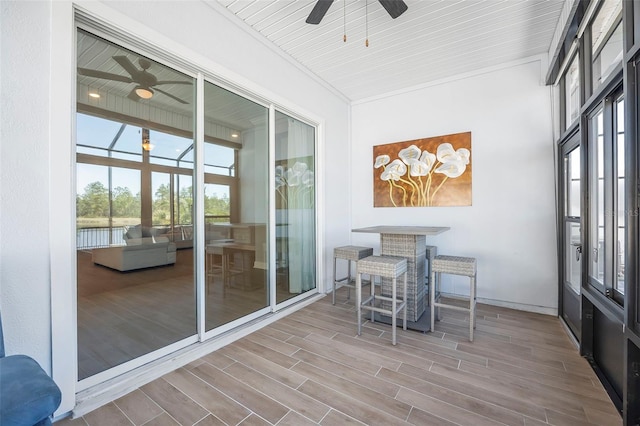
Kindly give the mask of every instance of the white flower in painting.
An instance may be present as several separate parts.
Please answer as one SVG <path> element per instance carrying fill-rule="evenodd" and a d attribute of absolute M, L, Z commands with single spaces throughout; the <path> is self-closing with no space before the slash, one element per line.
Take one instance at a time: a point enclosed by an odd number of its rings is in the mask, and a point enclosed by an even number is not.
<path fill-rule="evenodd" d="M 310 170 L 305 170 L 301 177 L 302 184 L 306 187 L 310 187 L 313 186 L 314 182 L 314 173 Z"/>
<path fill-rule="evenodd" d="M 396 159 L 387 166 L 385 170 L 381 175 L 381 180 L 385 181 L 392 180 L 396 181 L 406 174 L 407 168 L 405 164 L 401 160 Z"/>
<path fill-rule="evenodd" d="M 308 168 L 307 164 L 305 163 L 300 162 L 296 162 L 292 168 L 295 172 L 301 174 L 305 172 Z"/>
<path fill-rule="evenodd" d="M 410 171 L 410 175 L 415 177 L 418 176 L 426 176 L 429 172 L 431 168 L 425 163 L 421 161 L 414 160 L 409 167 Z"/>
<path fill-rule="evenodd" d="M 416 145 L 412 145 L 407 148 L 403 149 L 399 151 L 398 155 L 403 162 L 407 165 L 411 165 L 413 161 L 419 160 L 421 155 L 421 151 Z"/>
<path fill-rule="evenodd" d="M 379 155 L 376 159 L 375 161 L 374 168 L 379 168 L 379 167 L 387 165 L 390 161 L 390 156 L 388 155 Z"/>
<path fill-rule="evenodd" d="M 428 172 L 430 172 L 435 163 L 437 158 L 436 155 L 431 153 L 426 150 L 424 151 L 423 151 L 420 157 L 420 161 L 427 165 L 427 169 L 428 167 Z"/>
<path fill-rule="evenodd" d="M 466 166 L 462 160 L 450 160 L 445 162 L 435 169 L 435 173 L 440 173 L 445 175 L 450 178 L 456 178 L 460 176 L 465 172 Z"/>
<path fill-rule="evenodd" d="M 286 180 L 289 186 L 291 187 L 300 185 L 301 172 L 297 172 L 292 168 L 287 170 L 286 175 Z"/>
<path fill-rule="evenodd" d="M 275 167 L 275 181 L 276 189 L 280 188 L 281 187 L 286 186 L 285 171 L 284 167 L 280 165 L 279 165 Z"/>
<path fill-rule="evenodd" d="M 437 159 L 442 163 L 446 163 L 452 161 L 459 161 L 460 157 L 458 153 L 454 150 L 452 145 L 449 143 L 443 143 L 438 146 L 437 151 Z"/>
<path fill-rule="evenodd" d="M 465 165 L 469 164 L 470 152 L 468 149 L 464 148 L 459 148 L 456 152 Z"/>
<path fill-rule="evenodd" d="M 275 176 L 275 181 L 276 189 L 280 188 L 286 185 L 286 183 L 283 177 L 281 176 Z"/>

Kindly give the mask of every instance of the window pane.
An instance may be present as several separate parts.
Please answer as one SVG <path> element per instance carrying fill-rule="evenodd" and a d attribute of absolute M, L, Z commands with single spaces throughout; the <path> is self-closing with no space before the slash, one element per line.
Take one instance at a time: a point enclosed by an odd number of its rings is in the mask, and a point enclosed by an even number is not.
<path fill-rule="evenodd" d="M 123 234 L 128 226 L 139 225 L 141 220 L 140 187 L 140 172 L 137 170 L 88 164 L 78 164 L 76 173 L 77 177 L 77 214 L 77 245 L 79 249 L 88 249 L 121 245 L 125 244 Z"/>
<path fill-rule="evenodd" d="M 591 222 L 590 229 L 590 246 L 591 252 L 589 256 L 589 273 L 591 277 L 597 281 L 600 285 L 604 285 L 605 263 L 605 241 L 604 178 L 604 155 L 603 112 L 601 109 L 590 121 L 590 141 L 592 141 L 589 152 L 590 156 L 590 218 Z"/>
<path fill-rule="evenodd" d="M 623 39 L 621 18 L 622 10 L 622 0 L 605 0 L 591 25 L 593 71 L 592 69 L 594 91 L 607 78 L 615 67 L 621 62 L 623 53 Z"/>
<path fill-rule="evenodd" d="M 617 223 L 617 241 L 615 249 L 616 251 L 616 263 L 615 267 L 616 273 L 614 288 L 624 295 L 625 288 L 624 281 L 625 257 L 625 244 L 626 246 L 625 232 L 627 211 L 625 207 L 625 169 L 624 114 L 624 99 L 619 99 L 616 104 L 616 117 L 617 127 L 616 140 L 617 162 L 616 166 L 617 172 L 617 213 L 616 217 Z"/>
<path fill-rule="evenodd" d="M 231 213 L 230 196 L 230 188 L 228 185 L 210 184 L 205 184 L 204 192 L 205 202 L 205 221 L 207 224 L 220 223 L 226 223 L 230 222 Z M 207 238 L 207 240 L 213 239 L 215 238 Z"/>
<path fill-rule="evenodd" d="M 171 226 L 171 183 L 170 174 L 166 173 L 152 172 L 152 222 L 153 226 Z"/>
<path fill-rule="evenodd" d="M 277 259 L 278 270 L 277 277 L 277 303 L 316 288 L 315 253 L 315 129 L 311 126 L 277 111 L 276 113 L 275 179 Z"/>
<path fill-rule="evenodd" d="M 576 55 L 569 66 L 566 73 L 565 79 L 566 119 L 566 127 L 569 128 L 572 123 L 578 118 L 580 105 L 580 89 L 579 57 Z"/>
<path fill-rule="evenodd" d="M 574 217 L 580 217 L 580 211 L 581 186 L 580 165 L 580 148 L 578 147 L 571 152 L 567 157 L 566 160 L 569 164 L 565 164 L 565 170 L 567 174 L 566 179 L 566 189 L 565 187 L 567 204 L 567 216 Z"/>
<path fill-rule="evenodd" d="M 205 144 L 204 157 L 205 173 L 219 174 L 225 176 L 235 176 L 235 149 L 224 146 L 215 143 L 207 142 Z"/>
<path fill-rule="evenodd" d="M 567 226 L 565 227 L 567 235 L 565 236 L 567 243 L 565 249 L 565 282 L 576 294 L 580 294 L 581 276 L 581 261 L 577 249 L 581 244 L 581 231 L 579 223 L 570 223 L 566 222 Z"/>
<path fill-rule="evenodd" d="M 151 163 L 158 164 L 163 164 L 185 168 L 193 169 L 193 139 L 153 130 L 149 130 L 149 142 L 152 147 L 149 153 Z M 188 156 L 188 161 L 183 160 Z"/>

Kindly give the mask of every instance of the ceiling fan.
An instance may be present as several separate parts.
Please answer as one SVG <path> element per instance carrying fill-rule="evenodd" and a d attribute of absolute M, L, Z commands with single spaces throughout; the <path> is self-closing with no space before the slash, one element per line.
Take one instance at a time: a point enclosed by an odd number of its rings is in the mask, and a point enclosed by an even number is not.
<path fill-rule="evenodd" d="M 314 24 L 319 24 L 325 15 L 334 0 L 317 0 L 316 4 L 307 18 L 305 23 Z M 385 9 L 393 19 L 398 17 L 404 13 L 408 8 L 406 4 L 403 0 L 378 0 L 379 2 Z"/>
<path fill-rule="evenodd" d="M 149 99 L 157 92 L 161 93 L 183 104 L 188 104 L 188 102 L 161 89 L 155 86 L 167 84 L 193 84 L 189 81 L 158 81 L 155 75 L 151 74 L 148 70 L 151 66 L 151 61 L 144 58 L 139 58 L 138 62 L 141 69 L 139 69 L 125 56 L 113 56 L 114 60 L 130 74 L 128 76 L 101 71 L 78 67 L 78 74 L 90 77 L 128 83 L 134 83 L 137 85 L 131 91 L 127 97 L 133 100 L 137 101 L 141 99 Z"/>

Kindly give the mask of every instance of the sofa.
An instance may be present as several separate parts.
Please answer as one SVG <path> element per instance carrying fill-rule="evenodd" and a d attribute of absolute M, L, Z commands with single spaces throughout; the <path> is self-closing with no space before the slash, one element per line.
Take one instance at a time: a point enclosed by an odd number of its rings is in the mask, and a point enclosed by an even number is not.
<path fill-rule="evenodd" d="M 120 271 L 128 271 L 158 266 L 175 264 L 176 260 L 176 245 L 166 237 L 143 237 L 139 238 L 130 238 L 126 240 L 127 245 L 93 249 L 92 252 L 92 259 L 93 263 L 111 268 Z"/>

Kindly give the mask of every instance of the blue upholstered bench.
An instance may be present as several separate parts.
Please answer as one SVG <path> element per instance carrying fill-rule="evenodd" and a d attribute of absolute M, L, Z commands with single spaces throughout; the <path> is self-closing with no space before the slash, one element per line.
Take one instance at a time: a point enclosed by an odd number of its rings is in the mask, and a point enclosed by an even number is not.
<path fill-rule="evenodd" d="M 61 403 L 61 391 L 55 383 L 45 372 L 35 360 L 25 355 L 17 355 L 5 356 L 1 318 L 0 321 L 0 426 L 12 426 L 51 425 L 50 417 Z"/>

